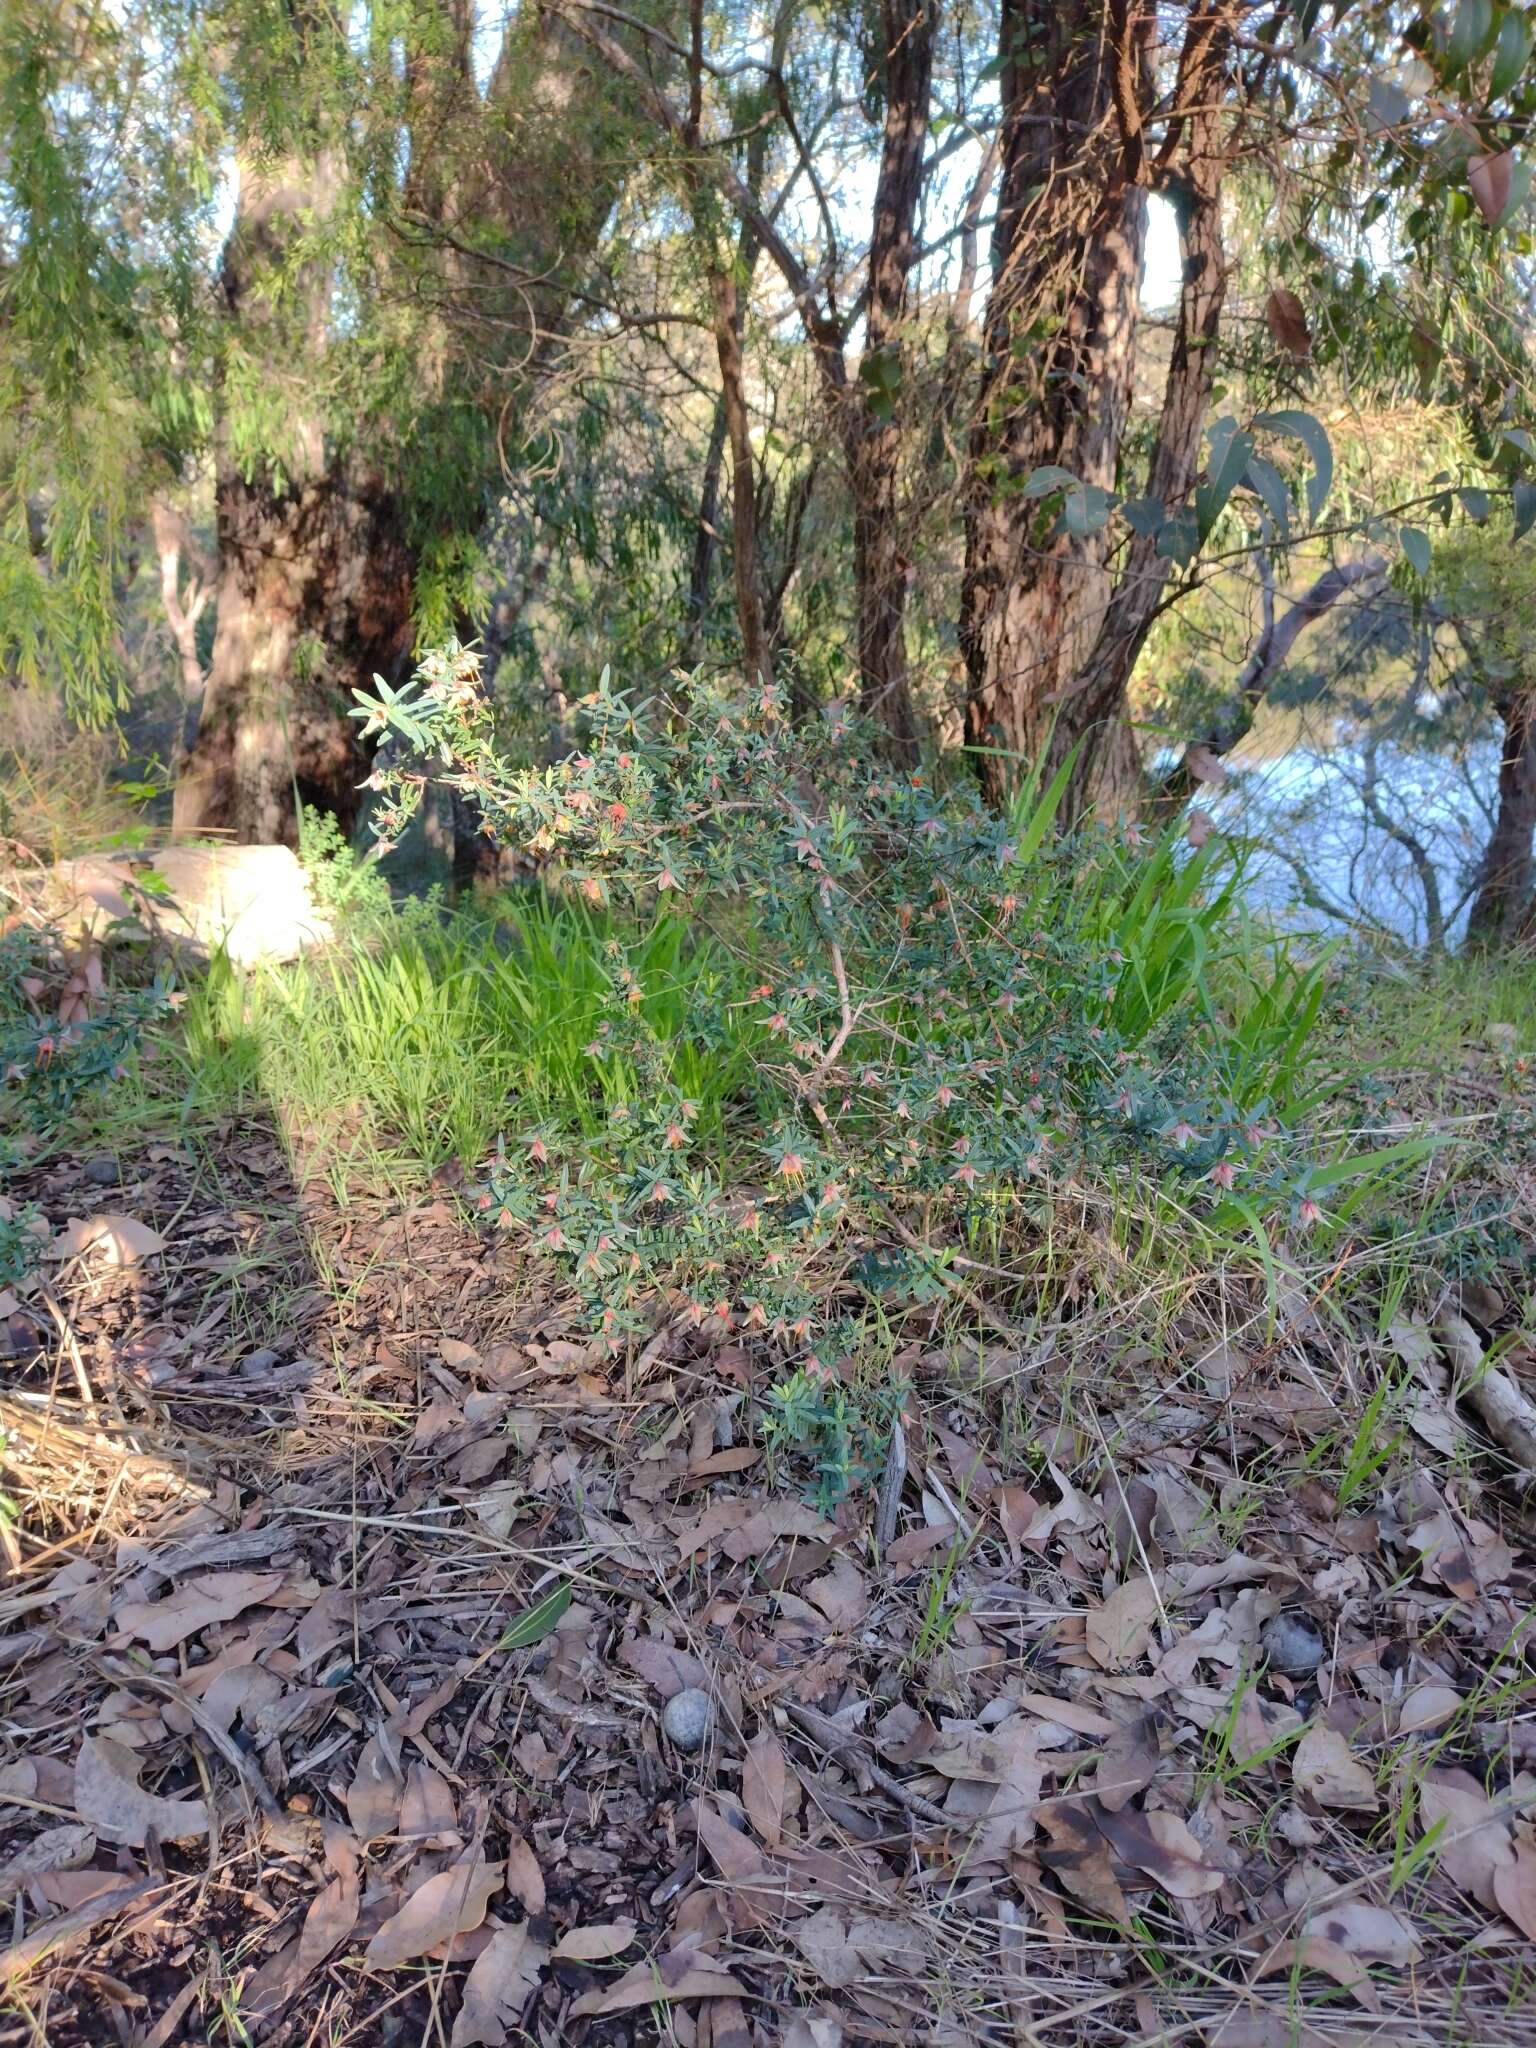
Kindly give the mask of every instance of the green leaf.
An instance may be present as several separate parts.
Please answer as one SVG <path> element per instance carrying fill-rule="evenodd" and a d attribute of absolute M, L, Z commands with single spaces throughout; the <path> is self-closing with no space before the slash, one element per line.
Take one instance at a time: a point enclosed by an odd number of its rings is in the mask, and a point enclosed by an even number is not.
<path fill-rule="evenodd" d="M 502 1651 L 530 1646 L 552 1632 L 572 1603 L 572 1586 L 568 1582 L 559 1586 L 512 1622 L 497 1642 L 496 1649 Z"/>
<path fill-rule="evenodd" d="M 1472 62 L 1492 32 L 1493 20 L 1492 0 L 1459 0 L 1446 51 L 1445 72 L 1447 79 L 1455 77 Z"/>
<path fill-rule="evenodd" d="M 1446 1140 L 1437 1135 L 1407 1139 L 1397 1144 L 1364 1153 L 1347 1155 L 1313 1171 L 1308 1177 L 1307 1191 L 1314 1195 L 1363 1176 L 1380 1174 L 1390 1167 L 1422 1160 L 1433 1154 Z"/>
<path fill-rule="evenodd" d="M 1516 481 L 1513 486 L 1513 508 L 1514 518 L 1513 537 L 1518 541 L 1536 522 L 1536 484 L 1526 481 Z"/>
<path fill-rule="evenodd" d="M 1263 503 L 1282 543 L 1289 541 L 1289 497 L 1283 480 L 1275 466 L 1266 459 L 1255 454 L 1250 456 L 1243 481 Z"/>
<path fill-rule="evenodd" d="M 1490 512 L 1490 501 L 1487 491 L 1479 487 L 1464 487 L 1457 492 L 1467 516 L 1476 524 L 1481 525 L 1486 523 Z"/>
<path fill-rule="evenodd" d="M 1505 14 L 1499 31 L 1488 89 L 1489 100 L 1498 100 L 1519 81 L 1526 68 L 1532 51 L 1533 33 L 1531 18 L 1526 14 L 1511 7 Z"/>
<path fill-rule="evenodd" d="M 1041 466 L 1032 471 L 1022 487 L 1023 496 L 1030 499 L 1044 498 L 1058 491 L 1072 488 L 1078 485 L 1079 480 L 1074 473 L 1059 465 L 1050 464 Z"/>
<path fill-rule="evenodd" d="M 1201 539 L 1208 535 L 1244 473 L 1254 450 L 1254 439 L 1251 433 L 1239 429 L 1235 420 L 1228 416 L 1216 421 L 1209 433 L 1211 452 L 1206 481 L 1195 492 L 1196 522 Z"/>
<path fill-rule="evenodd" d="M 1184 507 L 1163 521 L 1159 532 L 1156 548 L 1157 557 L 1174 561 L 1181 566 L 1187 566 L 1197 552 L 1200 538 L 1195 510 L 1191 507 Z"/>
<path fill-rule="evenodd" d="M 1150 537 L 1160 529 L 1166 516 L 1166 509 L 1162 502 L 1150 497 L 1139 497 L 1126 501 L 1121 509 L 1128 525 L 1136 532 L 1145 537 Z"/>
<path fill-rule="evenodd" d="M 1405 525 L 1400 529 L 1399 538 L 1404 556 L 1419 577 L 1427 578 L 1430 572 L 1432 557 L 1431 544 L 1426 534 L 1420 529 Z"/>
<path fill-rule="evenodd" d="M 1256 416 L 1255 426 L 1301 440 L 1312 457 L 1314 468 L 1307 484 L 1307 507 L 1309 520 L 1315 524 L 1328 497 L 1333 477 L 1333 458 L 1331 446 L 1326 430 L 1314 415 L 1297 409 L 1284 409 Z"/>
<path fill-rule="evenodd" d="M 1101 530 L 1108 520 L 1113 504 L 1110 494 L 1099 486 L 1081 484 L 1068 491 L 1063 503 L 1062 516 L 1067 530 L 1077 538 L 1086 538 Z"/>

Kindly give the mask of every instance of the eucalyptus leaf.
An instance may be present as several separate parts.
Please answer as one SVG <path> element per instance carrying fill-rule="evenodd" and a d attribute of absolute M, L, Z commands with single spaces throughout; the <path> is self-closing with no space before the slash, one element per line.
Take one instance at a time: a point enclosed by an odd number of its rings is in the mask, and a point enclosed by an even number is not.
<path fill-rule="evenodd" d="M 1244 484 L 1259 498 L 1268 513 L 1280 541 L 1284 543 L 1289 541 L 1289 497 L 1283 479 L 1275 466 L 1266 458 L 1253 453 L 1249 459 L 1243 479 Z"/>
<path fill-rule="evenodd" d="M 511 1623 L 499 1639 L 496 1648 L 501 1651 L 527 1647 L 537 1642 L 553 1631 L 570 1606 L 573 1597 L 571 1585 L 565 1582 L 525 1611 Z"/>
<path fill-rule="evenodd" d="M 1427 535 L 1420 529 L 1405 525 L 1400 529 L 1399 538 L 1404 556 L 1419 578 L 1428 578 L 1432 561 L 1432 547 Z"/>
<path fill-rule="evenodd" d="M 1327 431 L 1313 414 L 1296 409 L 1284 409 L 1259 415 L 1254 422 L 1257 427 L 1303 441 L 1313 460 L 1313 472 L 1307 482 L 1307 507 L 1309 520 L 1315 525 L 1329 494 L 1333 475 L 1333 454 Z"/>

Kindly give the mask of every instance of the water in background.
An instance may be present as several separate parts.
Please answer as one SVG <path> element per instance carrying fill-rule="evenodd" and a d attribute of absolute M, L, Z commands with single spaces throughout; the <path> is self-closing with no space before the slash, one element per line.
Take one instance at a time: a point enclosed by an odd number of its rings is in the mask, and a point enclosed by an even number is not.
<path fill-rule="evenodd" d="M 1446 943 L 1454 944 L 1464 926 L 1473 893 L 1477 864 L 1493 820 L 1500 749 L 1490 738 L 1451 758 L 1381 744 L 1375 749 L 1374 809 L 1368 801 L 1370 761 L 1355 741 L 1299 746 L 1267 759 L 1231 755 L 1228 784 L 1200 800 L 1222 830 L 1251 841 L 1248 883 L 1253 899 L 1298 929 L 1358 934 L 1423 946 L 1430 940 L 1430 907 L 1421 868 L 1428 868 L 1438 889 Z"/>

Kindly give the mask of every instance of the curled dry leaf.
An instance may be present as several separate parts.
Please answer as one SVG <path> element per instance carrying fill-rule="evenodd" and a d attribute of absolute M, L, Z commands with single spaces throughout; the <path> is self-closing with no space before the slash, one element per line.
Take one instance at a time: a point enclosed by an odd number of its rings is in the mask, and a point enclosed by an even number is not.
<path fill-rule="evenodd" d="M 1495 1879 L 1499 1871 L 1514 1862 L 1515 1851 L 1510 1826 L 1470 1774 L 1458 1769 L 1426 1770 L 1419 1784 L 1419 1817 L 1422 1833 L 1439 1827 L 1435 1859 L 1450 1881 L 1486 1908 L 1493 1910 L 1498 1904 Z"/>
<path fill-rule="evenodd" d="M 748 1998 L 747 1989 L 719 1962 L 690 1948 L 677 1948 L 636 1965 L 613 1986 L 591 1992 L 577 1999 L 570 2008 L 571 2018 L 606 2015 L 660 2002 L 679 2002 L 702 1998 Z M 456 2042 L 453 2048 L 465 2048 L 465 2044 Z"/>
<path fill-rule="evenodd" d="M 519 1833 L 509 1830 L 507 1835 L 506 1888 L 530 1915 L 543 1913 L 546 1902 L 546 1887 L 541 1869 L 529 1845 Z"/>
<path fill-rule="evenodd" d="M 1470 156 L 1467 166 L 1468 181 L 1474 199 L 1486 222 L 1492 225 L 1500 220 L 1509 202 L 1513 181 L 1514 159 L 1510 150 Z"/>
<path fill-rule="evenodd" d="M 76 1760 L 74 1796 L 78 1815 L 103 1841 L 142 1848 L 151 1829 L 161 1841 L 180 1841 L 208 1835 L 211 1824 L 208 1808 L 201 1800 L 163 1798 L 144 1791 L 138 1784 L 140 1761 L 134 1752 L 110 1737 L 84 1737 Z"/>
<path fill-rule="evenodd" d="M 1090 1655 L 1105 1670 L 1121 1672 L 1137 1661 L 1146 1652 L 1161 1607 L 1157 1589 L 1149 1578 L 1140 1575 L 1115 1588 L 1108 1598 L 1086 1616 L 1086 1644 Z"/>
<path fill-rule="evenodd" d="M 637 1924 L 632 1920 L 621 1920 L 616 1922 L 591 1925 L 572 1929 L 555 1944 L 551 1952 L 553 1959 L 588 1962 L 608 1960 L 620 1954 L 634 1942 Z"/>
<path fill-rule="evenodd" d="M 1325 1808 L 1374 1814 L 1378 1810 L 1379 1798 L 1373 1776 L 1363 1762 L 1353 1754 L 1343 1736 L 1325 1725 L 1315 1724 L 1308 1729 L 1297 1746 L 1292 1762 L 1293 1783 Z"/>
<path fill-rule="evenodd" d="M 1299 362 L 1310 358 L 1312 343 L 1304 308 L 1299 298 L 1285 286 L 1277 285 L 1270 290 L 1265 309 L 1266 324 L 1277 347 Z"/>
<path fill-rule="evenodd" d="M 502 1887 L 503 1873 L 499 1866 L 481 1861 L 454 1865 L 426 1880 L 379 1929 L 365 1951 L 365 1961 L 376 1969 L 398 1968 L 457 1936 L 481 1926 L 490 1897 Z"/>
<path fill-rule="evenodd" d="M 549 1960 L 549 1950 L 533 1938 L 526 1924 L 498 1929 L 476 1960 L 465 1981 L 461 2007 L 451 2034 L 451 2048 L 501 2048 L 521 2026 L 524 2011 L 539 1987 L 542 1972 Z"/>
<path fill-rule="evenodd" d="M 642 1677 L 666 1700 L 687 1689 L 708 1690 L 709 1675 L 702 1663 L 688 1651 L 658 1636 L 629 1637 L 619 1645 L 619 1662 Z"/>
<path fill-rule="evenodd" d="M 89 1219 L 70 1218 L 51 1243 L 50 1257 L 68 1258 L 99 1249 L 107 1266 L 124 1267 L 160 1254 L 166 1249 L 167 1241 L 150 1227 L 126 1215 L 103 1213 Z"/>
<path fill-rule="evenodd" d="M 235 1618 L 249 1608 L 272 1599 L 285 1585 L 282 1573 L 218 1572 L 185 1581 L 162 1600 L 128 1603 L 117 1612 L 116 1622 L 124 1635 L 146 1642 L 154 1653 L 167 1652 L 210 1625 Z"/>
<path fill-rule="evenodd" d="M 77 1870 L 87 1863 L 95 1852 L 97 1838 L 93 1829 L 84 1825 L 66 1824 L 46 1829 L 0 1865 L 0 1901 L 8 1902 L 36 1877 L 44 1873 Z"/>
<path fill-rule="evenodd" d="M 748 1816 L 759 1837 L 771 1851 L 781 1844 L 788 1780 L 788 1770 L 782 1746 L 771 1729 L 763 1728 L 747 1747 L 742 1774 L 742 1798 Z"/>

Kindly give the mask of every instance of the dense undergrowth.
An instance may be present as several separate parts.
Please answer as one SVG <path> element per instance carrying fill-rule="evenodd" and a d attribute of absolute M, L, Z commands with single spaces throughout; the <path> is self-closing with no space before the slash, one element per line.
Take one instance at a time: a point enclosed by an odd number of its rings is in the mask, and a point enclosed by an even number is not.
<path fill-rule="evenodd" d="M 843 732 L 790 761 L 772 707 L 720 703 L 681 746 L 606 696 L 594 706 L 590 750 L 553 770 L 500 780 L 467 726 L 444 743 L 495 819 L 545 858 L 541 878 L 460 907 L 390 896 L 379 865 L 315 831 L 307 858 L 341 936 L 322 956 L 242 973 L 220 959 L 189 977 L 174 1020 L 138 951 L 118 955 L 116 992 L 96 976 L 61 1032 L 59 1002 L 78 964 L 18 929 L 3 960 L 8 1144 L 27 1153 L 81 1138 L 126 1148 L 154 1129 L 198 1130 L 239 1105 L 270 1105 L 287 1133 L 301 1178 L 321 1177 L 342 1208 L 360 1191 L 451 1186 L 610 1347 L 637 1349 L 673 1320 L 753 1336 L 776 1360 L 768 1435 L 822 1452 L 822 1489 L 844 1487 L 887 1433 L 901 1332 L 918 1311 L 973 1332 L 1042 1330 L 1066 1312 L 1116 1346 L 1163 1341 L 1195 1303 L 1212 1330 L 1313 1299 L 1340 1324 L 1377 1330 L 1478 1276 L 1529 1274 L 1530 1247 L 1511 1208 L 1510 1181 L 1536 1153 L 1523 1069 L 1536 968 L 1517 958 L 1420 970 L 1301 946 L 1245 911 L 1240 848 L 1053 829 L 1057 790 L 1029 789 L 1003 821 L 889 777 Z M 1486 1076 L 1487 1112 L 1443 1097 L 1472 1062 Z"/>

